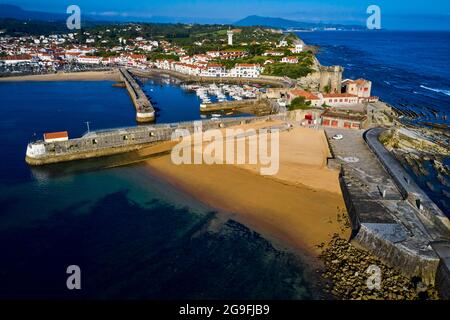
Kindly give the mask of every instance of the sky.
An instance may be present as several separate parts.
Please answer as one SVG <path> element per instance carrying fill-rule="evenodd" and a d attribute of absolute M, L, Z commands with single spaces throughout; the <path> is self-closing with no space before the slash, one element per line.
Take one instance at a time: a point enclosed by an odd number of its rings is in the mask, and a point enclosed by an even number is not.
<path fill-rule="evenodd" d="M 3 3 L 15 4 L 29 10 L 65 13 L 67 6 L 74 4 L 80 6 L 82 13 L 104 17 L 134 17 L 146 19 L 157 17 L 167 17 L 184 22 L 211 23 L 232 23 L 250 15 L 257 15 L 271 17 L 277 17 L 300 21 L 354 24 L 360 24 L 365 25 L 368 15 L 366 11 L 369 5 L 378 5 L 381 9 L 381 15 L 382 27 L 386 29 L 407 30 L 428 30 L 433 29 L 450 30 L 450 0 L 324 0 L 94 0 L 0 0 Z"/>

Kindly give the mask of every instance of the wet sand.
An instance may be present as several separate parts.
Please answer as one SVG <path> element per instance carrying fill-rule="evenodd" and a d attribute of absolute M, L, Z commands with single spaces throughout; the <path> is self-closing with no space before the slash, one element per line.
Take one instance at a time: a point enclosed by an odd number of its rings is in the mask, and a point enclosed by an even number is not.
<path fill-rule="evenodd" d="M 280 132 L 280 171 L 274 176 L 263 176 L 259 174 L 259 165 L 174 165 L 169 154 L 146 160 L 147 167 L 152 172 L 230 218 L 244 224 L 279 246 L 315 256 L 321 251 L 315 246 L 330 240 L 335 233 L 348 237 L 347 231 L 343 231 L 337 217 L 345 208 L 338 181 L 338 172 L 327 168 L 326 161 L 329 152 L 323 132 L 310 129 L 296 128 L 288 132 Z M 267 123 L 240 126 L 243 128 L 268 126 Z"/>
<path fill-rule="evenodd" d="M 21 81 L 97 81 L 108 80 L 119 81 L 120 79 L 119 75 L 117 71 L 89 71 L 85 72 L 77 72 L 71 73 L 59 72 L 54 74 L 34 75 L 20 76 L 4 77 L 0 78 L 0 81 L 6 82 Z"/>

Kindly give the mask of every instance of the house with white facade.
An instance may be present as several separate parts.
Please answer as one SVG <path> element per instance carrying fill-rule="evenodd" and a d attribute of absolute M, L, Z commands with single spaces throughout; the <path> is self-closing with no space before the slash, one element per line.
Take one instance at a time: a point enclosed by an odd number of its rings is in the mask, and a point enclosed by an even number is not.
<path fill-rule="evenodd" d="M 203 71 L 202 70 L 201 76 L 212 77 L 227 77 L 228 75 L 226 68 L 221 64 L 209 63 Z"/>
<path fill-rule="evenodd" d="M 297 54 L 303 52 L 304 48 L 304 45 L 302 44 L 297 44 L 293 47 L 295 48 L 291 48 L 290 51 L 295 54 Z"/>
<path fill-rule="evenodd" d="M 170 59 L 164 59 L 162 60 L 156 60 L 154 64 L 156 68 L 162 69 L 165 70 L 172 70 L 172 67 L 175 62 L 174 60 Z"/>
<path fill-rule="evenodd" d="M 236 64 L 235 67 L 230 70 L 230 76 L 233 77 L 254 78 L 260 77 L 259 76 L 263 70 L 259 64 Z"/>
<path fill-rule="evenodd" d="M 267 52 L 263 53 L 263 56 L 284 56 L 284 52 L 278 51 L 265 51 Z"/>
<path fill-rule="evenodd" d="M 353 80 L 351 79 L 347 79 L 342 82 L 343 90 L 344 92 L 358 96 L 360 102 L 369 102 L 378 101 L 378 97 L 375 97 L 371 96 L 371 94 L 372 82 L 368 80 L 362 79 Z"/>
<path fill-rule="evenodd" d="M 102 63 L 102 59 L 101 57 L 93 56 L 78 56 L 77 61 L 78 63 L 83 64 L 89 64 L 93 65 L 96 64 L 100 64 Z"/>
<path fill-rule="evenodd" d="M 297 64 L 299 61 L 297 57 L 293 56 L 288 56 L 290 57 L 283 57 L 281 61 L 282 63 Z"/>
<path fill-rule="evenodd" d="M 324 103 L 329 106 L 334 107 L 342 107 L 351 106 L 359 103 L 359 99 L 358 96 L 352 94 L 344 93 L 331 93 L 327 94 L 326 93 L 322 94 L 323 99 L 323 103 Z"/>
<path fill-rule="evenodd" d="M 3 57 L 0 58 L 0 61 L 7 65 L 12 65 L 22 63 L 28 63 L 32 62 L 32 56 L 27 54 L 22 54 L 24 55 L 11 55 Z"/>

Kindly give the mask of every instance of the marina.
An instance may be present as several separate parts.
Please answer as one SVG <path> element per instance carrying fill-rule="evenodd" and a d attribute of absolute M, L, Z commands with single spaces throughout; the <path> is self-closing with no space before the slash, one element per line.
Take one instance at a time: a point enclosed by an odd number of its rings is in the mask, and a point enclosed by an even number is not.
<path fill-rule="evenodd" d="M 255 99 L 260 93 L 266 90 L 259 87 L 247 85 L 242 85 L 216 84 L 214 83 L 209 85 L 204 85 L 188 84 L 182 85 L 182 88 L 188 91 L 195 92 L 201 101 L 200 108 L 204 108 L 207 104 L 216 103 L 226 102 L 231 101 L 240 101 L 248 99 Z"/>

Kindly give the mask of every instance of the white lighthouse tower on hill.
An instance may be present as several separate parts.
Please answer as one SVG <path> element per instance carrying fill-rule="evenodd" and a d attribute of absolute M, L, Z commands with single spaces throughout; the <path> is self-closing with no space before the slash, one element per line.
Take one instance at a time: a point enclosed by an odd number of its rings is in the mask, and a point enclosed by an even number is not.
<path fill-rule="evenodd" d="M 233 36 L 234 34 L 232 30 L 228 30 L 227 34 L 228 36 L 228 45 L 231 46 L 233 45 Z"/>

